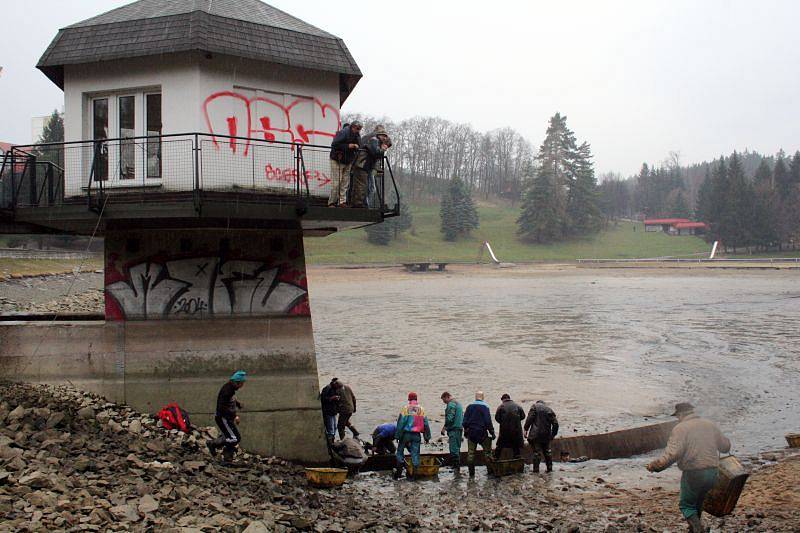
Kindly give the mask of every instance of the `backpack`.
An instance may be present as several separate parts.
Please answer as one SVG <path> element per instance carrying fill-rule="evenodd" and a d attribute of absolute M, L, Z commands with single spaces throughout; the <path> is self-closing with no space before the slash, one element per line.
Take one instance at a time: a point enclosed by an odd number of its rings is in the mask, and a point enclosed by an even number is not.
<path fill-rule="evenodd" d="M 168 430 L 177 429 L 186 433 L 189 433 L 191 428 L 191 424 L 188 413 L 186 411 L 179 407 L 177 403 L 170 403 L 163 408 L 159 412 L 157 416 L 161 421 L 164 428 Z"/>

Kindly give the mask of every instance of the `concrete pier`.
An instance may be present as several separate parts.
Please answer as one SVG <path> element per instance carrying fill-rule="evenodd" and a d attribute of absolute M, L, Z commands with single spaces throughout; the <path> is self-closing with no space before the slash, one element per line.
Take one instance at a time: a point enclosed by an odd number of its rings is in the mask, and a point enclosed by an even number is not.
<path fill-rule="evenodd" d="M 327 457 L 318 397 L 318 378 L 310 309 L 308 299 L 302 237 L 300 232 L 248 230 L 144 230 L 136 231 L 109 231 L 106 238 L 106 320 L 93 322 L 38 322 L 22 321 L 0 323 L 0 374 L 3 378 L 48 383 L 68 383 L 152 414 L 169 402 L 177 402 L 189 412 L 194 423 L 212 424 L 217 391 L 235 369 L 245 369 L 251 377 L 239 396 L 246 409 L 240 414 L 244 448 L 257 452 L 307 462 L 324 461 Z"/>

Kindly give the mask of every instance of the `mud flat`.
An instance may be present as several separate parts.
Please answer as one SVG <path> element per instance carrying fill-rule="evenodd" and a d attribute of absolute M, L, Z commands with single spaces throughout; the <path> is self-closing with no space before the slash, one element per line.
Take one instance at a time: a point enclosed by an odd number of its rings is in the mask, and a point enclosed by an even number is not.
<path fill-rule="evenodd" d="M 683 528 L 677 507 L 675 471 L 660 473 L 659 486 L 633 487 L 624 478 L 629 475 L 614 462 L 561 466 L 551 475 L 522 474 L 497 480 L 485 478 L 482 467 L 475 479 L 455 478 L 445 470 L 436 481 L 394 481 L 386 474 L 371 473 L 357 476 L 335 491 L 308 488 L 301 468 L 275 458 L 239 455 L 237 468 L 226 468 L 208 454 L 202 442 L 213 430 L 203 428 L 188 435 L 163 429 L 148 416 L 70 388 L 0 383 L 0 531 L 221 531 L 257 533 L 265 531 L 525 531 L 678 531 Z M 797 480 L 800 456 L 782 451 L 751 458 L 755 471 L 734 514 L 724 519 L 706 519 L 715 531 L 796 531 L 800 510 Z"/>

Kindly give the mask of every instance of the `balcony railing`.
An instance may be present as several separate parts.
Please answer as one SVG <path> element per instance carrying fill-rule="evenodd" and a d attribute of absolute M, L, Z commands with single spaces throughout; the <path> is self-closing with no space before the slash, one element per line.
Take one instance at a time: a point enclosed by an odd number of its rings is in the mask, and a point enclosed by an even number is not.
<path fill-rule="evenodd" d="M 303 205 L 317 204 L 325 205 L 333 181 L 329 147 L 240 137 L 194 133 L 15 146 L 0 159 L 0 208 L 14 210 L 21 208 L 48 207 L 85 202 L 89 209 L 97 210 L 107 201 L 117 201 L 150 199 L 156 202 L 160 196 L 190 193 L 200 212 L 204 193 L 243 193 L 252 201 L 268 203 L 297 201 L 299 215 Z M 373 191 L 367 202 L 371 209 L 379 209 L 385 218 L 399 214 L 400 197 L 389 162 L 386 158 L 376 165 Z"/>

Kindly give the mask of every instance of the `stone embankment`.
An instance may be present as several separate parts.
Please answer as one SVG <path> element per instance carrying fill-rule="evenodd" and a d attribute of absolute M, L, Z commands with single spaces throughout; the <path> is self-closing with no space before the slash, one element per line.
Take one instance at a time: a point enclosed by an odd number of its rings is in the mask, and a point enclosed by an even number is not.
<path fill-rule="evenodd" d="M 392 481 L 386 474 L 368 473 L 335 490 L 318 490 L 307 487 L 302 468 L 278 459 L 239 454 L 236 467 L 224 467 L 204 449 L 204 440 L 216 432 L 210 428 L 196 429 L 190 434 L 164 430 L 154 418 L 70 388 L 0 382 L 0 531 L 247 531 L 433 531 L 450 530 L 605 531 L 678 531 L 683 528 L 676 506 L 675 487 L 632 490 L 589 473 L 589 477 L 568 479 L 526 474 L 497 481 L 444 478 L 441 482 Z M 719 531 L 795 531 L 800 519 L 800 497 L 797 492 L 798 455 L 774 456 L 761 458 L 771 464 L 753 476 L 734 516 L 708 521 Z"/>

